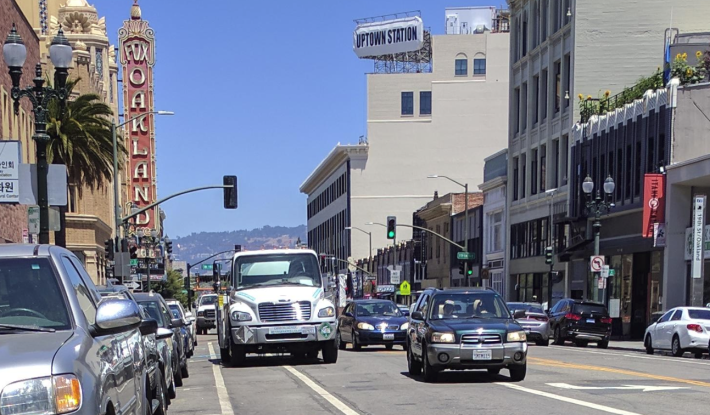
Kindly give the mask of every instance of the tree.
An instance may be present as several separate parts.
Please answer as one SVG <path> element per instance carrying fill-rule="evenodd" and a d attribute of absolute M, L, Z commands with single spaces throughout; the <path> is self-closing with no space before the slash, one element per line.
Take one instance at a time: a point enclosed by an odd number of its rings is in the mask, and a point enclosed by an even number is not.
<path fill-rule="evenodd" d="M 109 106 L 102 101 L 99 95 L 92 93 L 80 95 L 75 99 L 69 101 L 64 105 L 53 99 L 48 106 L 48 113 L 47 132 L 50 138 L 47 149 L 48 163 L 66 164 L 69 182 L 76 185 L 80 195 L 84 184 L 90 188 L 101 188 L 108 183 L 113 176 L 113 143 L 111 127 L 111 119 L 113 112 Z M 127 153 L 125 147 L 119 139 L 118 144 L 119 166 L 121 166 L 123 158 Z M 68 81 L 66 85 L 69 97 L 80 79 Z"/>
<path fill-rule="evenodd" d="M 154 291 L 159 293 L 166 299 L 174 299 L 180 301 L 184 308 L 188 308 L 188 301 L 187 294 L 183 293 L 184 287 L 181 273 L 172 270 L 167 273 L 167 280 L 156 283 L 151 283 L 151 287 Z"/>

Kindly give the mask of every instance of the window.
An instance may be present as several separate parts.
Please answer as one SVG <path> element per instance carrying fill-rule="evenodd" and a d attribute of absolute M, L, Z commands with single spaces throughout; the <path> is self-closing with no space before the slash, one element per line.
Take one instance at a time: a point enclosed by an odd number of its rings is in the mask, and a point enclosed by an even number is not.
<path fill-rule="evenodd" d="M 458 76 L 467 76 L 467 59 L 463 58 L 464 59 L 457 58 L 455 61 L 455 75 Z"/>
<path fill-rule="evenodd" d="M 559 140 L 553 140 L 553 164 L 552 169 L 553 167 L 552 176 L 552 188 L 557 188 L 559 184 L 559 173 L 560 151 L 560 144 Z"/>
<path fill-rule="evenodd" d="M 521 158 L 522 162 L 521 171 L 521 192 L 520 197 L 525 199 L 526 195 L 526 154 L 523 154 Z"/>
<path fill-rule="evenodd" d="M 486 59 L 484 58 L 477 58 L 473 60 L 474 70 L 474 75 L 482 75 L 486 74 Z"/>
<path fill-rule="evenodd" d="M 502 212 L 497 212 L 495 213 L 489 214 L 489 246 L 488 248 L 490 252 L 497 252 L 503 250 L 503 237 Z"/>
<path fill-rule="evenodd" d="M 401 92 L 401 115 L 413 115 L 413 110 L 414 106 L 413 99 L 413 92 Z"/>
<path fill-rule="evenodd" d="M 432 108 L 431 105 L 431 91 L 420 91 L 420 115 L 431 115 Z"/>
<path fill-rule="evenodd" d="M 521 101 L 520 88 L 515 88 L 514 93 L 514 101 L 513 124 L 513 128 L 514 134 L 520 133 L 520 121 Z"/>
<path fill-rule="evenodd" d="M 531 195 L 537 194 L 538 184 L 538 149 L 532 150 L 531 171 Z"/>
<path fill-rule="evenodd" d="M 546 178 L 547 180 L 546 171 L 546 154 L 547 150 L 546 145 L 542 145 L 540 149 L 540 182 L 539 186 L 540 192 L 545 192 L 546 188 Z"/>
<path fill-rule="evenodd" d="M 441 242 L 440 238 L 437 238 L 436 249 L 436 257 L 437 259 L 440 258 L 441 254 Z M 435 232 L 440 235 L 441 233 L 441 229 L 440 225 L 436 225 L 436 230 Z"/>
<path fill-rule="evenodd" d="M 571 63 L 570 56 L 568 53 L 564 58 L 565 76 L 564 74 L 566 97 L 569 92 L 571 83 Z M 568 108 L 572 100 L 565 98 L 564 103 L 564 108 Z"/>
<path fill-rule="evenodd" d="M 538 75 L 533 77 L 533 97 L 534 101 L 533 102 L 533 119 L 532 121 L 533 125 L 538 124 L 539 120 L 540 92 L 540 79 Z"/>
<path fill-rule="evenodd" d="M 671 310 L 664 314 L 658 321 L 658 323 L 663 323 L 670 320 L 671 315 L 675 312 L 675 310 Z"/>
<path fill-rule="evenodd" d="M 560 111 L 561 99 L 561 64 L 559 61 L 554 64 L 555 83 L 555 113 L 558 113 Z"/>
<path fill-rule="evenodd" d="M 527 113 L 528 105 L 528 86 L 527 82 L 522 84 L 521 107 L 521 125 L 522 123 L 521 129 L 524 133 L 527 127 L 528 111 Z"/>
<path fill-rule="evenodd" d="M 95 321 L 97 309 L 91 294 L 91 292 L 82 279 L 79 272 L 71 262 L 68 257 L 62 257 L 62 263 L 71 282 L 78 300 L 80 308 L 86 319 L 88 324 L 93 325 Z"/>
<path fill-rule="evenodd" d="M 513 158 L 513 193 L 512 197 L 514 201 L 518 200 L 519 190 L 519 159 L 520 158 L 517 157 Z"/>
<path fill-rule="evenodd" d="M 562 181 L 561 185 L 563 186 L 568 183 L 568 158 L 569 142 L 569 138 L 566 134 L 562 140 L 561 149 L 560 153 L 561 153 L 560 159 L 562 166 L 561 171 L 562 177 Z"/>
<path fill-rule="evenodd" d="M 541 97 L 540 106 L 541 112 L 540 119 L 545 120 L 547 116 L 548 97 L 549 93 L 548 88 L 548 70 L 544 69 L 541 73 L 541 88 L 540 86 L 541 93 Z"/>
<path fill-rule="evenodd" d="M 678 310 L 677 309 L 671 318 L 671 321 L 677 321 L 681 319 L 682 315 L 682 311 L 683 310 L 679 309 Z"/>

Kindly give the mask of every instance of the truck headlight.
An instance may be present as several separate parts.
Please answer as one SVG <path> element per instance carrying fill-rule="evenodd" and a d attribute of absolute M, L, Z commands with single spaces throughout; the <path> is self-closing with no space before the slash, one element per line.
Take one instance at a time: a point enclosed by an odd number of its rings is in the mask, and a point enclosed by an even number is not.
<path fill-rule="evenodd" d="M 327 307 L 320 310 L 319 309 L 318 316 L 319 318 L 328 317 L 333 317 L 335 314 L 334 308 L 332 307 Z"/>
<path fill-rule="evenodd" d="M 434 343 L 454 343 L 455 341 L 455 337 L 453 333 L 446 333 L 434 332 L 431 337 L 431 341 Z"/>
<path fill-rule="evenodd" d="M 74 375 L 60 375 L 17 382 L 9 385 L 4 388 L 0 397 L 0 413 L 4 415 L 16 415 L 46 413 L 62 414 L 78 410 L 81 405 L 81 389 L 79 381 Z"/>
<path fill-rule="evenodd" d="M 509 332 L 507 335 L 507 341 L 510 342 L 525 342 L 526 340 L 526 333 L 523 331 L 516 331 L 514 332 Z"/>
<path fill-rule="evenodd" d="M 199 316 L 197 317 L 202 317 L 204 315 L 204 311 L 198 311 L 197 315 Z"/>
<path fill-rule="evenodd" d="M 252 319 L 252 315 L 246 312 L 237 311 L 233 311 L 231 314 L 231 319 L 235 321 L 251 321 Z"/>
<path fill-rule="evenodd" d="M 400 330 L 407 330 L 409 328 L 409 324 L 410 323 L 406 322 L 400 326 Z"/>
<path fill-rule="evenodd" d="M 363 330 L 374 330 L 374 327 L 370 324 L 362 322 L 361 322 L 357 324 L 357 328 Z"/>

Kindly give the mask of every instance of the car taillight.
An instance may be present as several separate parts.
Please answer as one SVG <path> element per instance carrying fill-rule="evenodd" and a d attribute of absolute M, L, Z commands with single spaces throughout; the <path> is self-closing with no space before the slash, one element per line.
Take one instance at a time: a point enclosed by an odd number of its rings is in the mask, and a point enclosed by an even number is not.
<path fill-rule="evenodd" d="M 698 324 L 688 324 L 687 327 L 688 330 L 693 331 L 700 333 L 704 332 L 703 331 L 702 326 L 701 326 Z"/>
<path fill-rule="evenodd" d="M 571 313 L 567 313 L 565 316 L 566 319 L 571 320 L 577 321 L 581 320 L 581 316 L 576 314 Z"/>
<path fill-rule="evenodd" d="M 606 324 L 610 324 L 612 323 L 612 319 L 609 317 L 603 317 L 605 318 L 601 318 L 601 323 Z"/>
<path fill-rule="evenodd" d="M 548 318 L 544 316 L 532 316 L 528 315 L 527 318 L 529 320 L 533 320 L 545 322 L 548 321 Z"/>

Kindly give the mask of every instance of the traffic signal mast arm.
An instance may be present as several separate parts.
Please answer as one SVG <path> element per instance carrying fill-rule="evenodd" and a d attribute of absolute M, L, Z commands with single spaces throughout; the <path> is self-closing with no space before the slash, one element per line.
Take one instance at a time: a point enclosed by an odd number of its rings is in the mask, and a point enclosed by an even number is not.
<path fill-rule="evenodd" d="M 367 274 L 368 275 L 372 276 L 372 274 L 368 271 L 358 266 L 347 261 L 333 256 L 325 255 L 326 258 L 337 261 L 342 262 L 354 267 L 359 270 Z"/>
<path fill-rule="evenodd" d="M 442 235 L 435 232 L 426 228 L 414 225 L 400 224 L 396 224 L 397 227 L 407 227 L 424 231 L 434 235 L 442 239 L 450 244 L 455 246 L 463 250 L 465 247 L 447 238 Z M 377 222 L 373 222 L 370 224 L 378 225 L 386 227 L 386 225 Z"/>

